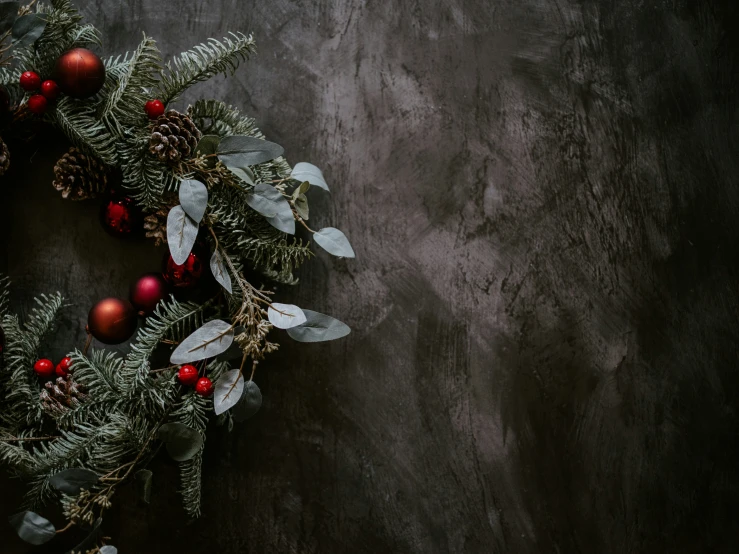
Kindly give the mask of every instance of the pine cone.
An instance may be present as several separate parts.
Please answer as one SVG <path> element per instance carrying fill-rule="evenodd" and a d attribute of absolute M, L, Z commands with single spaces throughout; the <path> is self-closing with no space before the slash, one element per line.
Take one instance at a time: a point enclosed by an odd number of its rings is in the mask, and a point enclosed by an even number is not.
<path fill-rule="evenodd" d="M 157 118 L 156 122 L 153 124 L 149 150 L 154 155 L 162 162 L 174 165 L 181 160 L 189 157 L 193 154 L 202 135 L 200 131 L 189 117 L 174 110 L 170 110 Z"/>
<path fill-rule="evenodd" d="M 76 200 L 83 200 L 94 197 L 107 189 L 107 173 L 104 164 L 99 160 L 92 156 L 86 154 L 72 146 L 58 161 L 54 168 L 55 177 L 53 184 L 55 189 L 62 192 L 62 198 Z"/>
<path fill-rule="evenodd" d="M 0 176 L 4 175 L 10 167 L 10 153 L 6 143 L 0 138 Z"/>
<path fill-rule="evenodd" d="M 41 390 L 40 397 L 44 410 L 51 415 L 61 415 L 69 409 L 77 406 L 87 397 L 83 391 L 83 387 L 74 380 L 71 374 L 57 378 L 56 381 L 45 383 L 45 390 Z"/>

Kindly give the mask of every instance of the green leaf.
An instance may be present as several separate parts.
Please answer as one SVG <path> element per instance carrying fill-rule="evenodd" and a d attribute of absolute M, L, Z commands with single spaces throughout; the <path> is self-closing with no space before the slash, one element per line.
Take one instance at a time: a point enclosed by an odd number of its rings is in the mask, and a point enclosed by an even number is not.
<path fill-rule="evenodd" d="M 304 194 L 309 190 L 310 186 L 310 182 L 306 181 L 303 181 L 299 186 L 295 188 L 292 194 L 292 198 L 295 199 Z"/>
<path fill-rule="evenodd" d="M 135 473 L 134 477 L 141 494 L 141 497 L 146 504 L 149 504 L 151 499 L 153 472 L 147 469 L 141 469 Z"/>
<path fill-rule="evenodd" d="M 294 205 L 297 212 L 300 217 L 305 220 L 309 220 L 309 209 L 308 202 L 307 198 L 305 194 L 300 194 L 294 201 Z"/>
<path fill-rule="evenodd" d="M 228 167 L 227 169 L 241 180 L 254 187 L 254 174 L 252 170 L 248 167 L 243 168 L 237 167 Z"/>
<path fill-rule="evenodd" d="M 307 181 L 311 184 L 319 187 L 329 192 L 329 188 L 320 169 L 314 165 L 305 162 L 301 162 L 296 164 L 292 171 L 291 176 L 294 179 L 302 181 Z"/>
<path fill-rule="evenodd" d="M 0 3 L 0 33 L 3 33 L 12 28 L 14 23 L 17 18 L 18 14 L 19 2 L 15 1 L 11 1 L 9 2 L 4 2 Z"/>
<path fill-rule="evenodd" d="M 355 254 L 346 236 L 339 230 L 335 228 L 329 227 L 318 231 L 313 235 L 314 241 L 325 250 L 331 254 L 338 257 L 354 258 Z"/>
<path fill-rule="evenodd" d="M 198 223 L 188 216 L 183 207 L 178 205 L 171 209 L 168 215 L 167 222 L 167 239 L 170 252 L 173 260 L 176 264 L 181 265 L 185 263 L 195 243 L 198 232 Z"/>
<path fill-rule="evenodd" d="M 237 167 L 242 168 L 267 162 L 279 157 L 284 153 L 284 149 L 275 143 L 253 137 L 236 135 L 223 138 L 218 146 L 218 157 L 224 165 L 231 167 Z"/>
<path fill-rule="evenodd" d="M 242 396 L 244 388 L 244 379 L 240 369 L 233 369 L 223 374 L 218 380 L 215 385 L 214 400 L 214 411 L 216 415 L 220 415 L 228 410 L 238 403 Z"/>
<path fill-rule="evenodd" d="M 302 309 L 297 306 L 289 304 L 272 303 L 268 310 L 268 319 L 273 326 L 280 329 L 289 329 L 305 323 L 307 319 Z"/>
<path fill-rule="evenodd" d="M 301 325 L 287 330 L 289 336 L 295 340 L 301 342 L 319 342 L 333 340 L 341 338 L 349 334 L 351 330 L 347 325 L 336 319 L 330 316 L 309 310 L 303 309 L 307 321 Z"/>
<path fill-rule="evenodd" d="M 263 215 L 271 225 L 279 230 L 289 234 L 295 234 L 295 220 L 289 203 L 279 190 L 269 184 L 259 183 L 253 190 L 247 193 L 246 200 L 247 204 L 253 209 Z"/>
<path fill-rule="evenodd" d="M 218 135 L 204 135 L 200 140 L 195 150 L 195 155 L 212 156 L 210 157 L 206 157 L 206 165 L 208 168 L 212 168 L 216 166 L 217 160 L 214 155 L 217 154 L 218 146 L 221 140 Z"/>
<path fill-rule="evenodd" d="M 175 349 L 170 358 L 170 363 L 175 364 L 184 364 L 216 356 L 226 351 L 232 343 L 234 338 L 234 332 L 232 326 L 226 322 L 221 320 L 213 320 L 208 322 L 191 334 Z"/>
<path fill-rule="evenodd" d="M 199 224 L 206 210 L 208 202 L 208 192 L 207 188 L 202 182 L 192 179 L 182 180 L 179 189 L 179 198 L 181 206 L 187 214 L 195 223 Z"/>
<path fill-rule="evenodd" d="M 222 285 L 225 290 L 230 294 L 232 294 L 232 284 L 230 275 L 223 260 L 220 250 L 216 249 L 213 253 L 210 262 L 210 269 L 217 282 Z"/>
<path fill-rule="evenodd" d="M 252 380 L 245 383 L 243 394 L 237 405 L 233 408 L 232 413 L 234 420 L 238 422 L 242 422 L 250 418 L 258 412 L 262 404 L 262 397 L 260 389 Z"/>
<path fill-rule="evenodd" d="M 14 45 L 24 47 L 30 46 L 42 35 L 47 23 L 46 19 L 42 15 L 34 13 L 18 17 L 15 21 L 12 28 L 12 41 Z"/>
<path fill-rule="evenodd" d="M 21 539 L 30 544 L 35 545 L 41 545 L 49 541 L 54 538 L 56 534 L 56 530 L 53 524 L 44 518 L 35 513 L 30 511 L 25 511 L 9 517 L 9 521 Z"/>
<path fill-rule="evenodd" d="M 99 479 L 97 474 L 93 471 L 82 468 L 71 468 L 59 472 L 51 476 L 49 482 L 52 487 L 70 496 L 75 496 L 79 494 L 82 489 L 89 489 L 97 483 Z"/>
<path fill-rule="evenodd" d="M 180 462 L 186 461 L 194 457 L 200 450 L 203 444 L 203 437 L 198 431 L 181 423 L 175 422 L 162 425 L 158 431 L 158 438 L 164 442 L 167 452 L 173 460 Z"/>

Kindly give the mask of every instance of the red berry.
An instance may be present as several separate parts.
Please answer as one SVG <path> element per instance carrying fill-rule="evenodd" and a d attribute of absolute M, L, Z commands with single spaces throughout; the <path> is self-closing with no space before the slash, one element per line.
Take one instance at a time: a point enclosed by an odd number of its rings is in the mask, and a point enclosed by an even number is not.
<path fill-rule="evenodd" d="M 207 397 L 212 395 L 214 391 L 213 384 L 211 380 L 207 377 L 203 377 L 197 380 L 195 389 L 197 394 L 204 397 Z"/>
<path fill-rule="evenodd" d="M 26 91 L 32 91 L 36 90 L 40 87 L 41 83 L 41 79 L 39 75 L 32 71 L 25 71 L 21 76 L 19 81 L 22 88 Z"/>
<path fill-rule="evenodd" d="M 41 85 L 41 94 L 49 100 L 53 100 L 57 98 L 60 92 L 60 90 L 56 82 L 52 80 L 45 80 Z"/>
<path fill-rule="evenodd" d="M 162 101 L 156 99 L 147 101 L 145 105 L 145 110 L 147 114 L 150 119 L 155 119 L 162 115 L 165 111 L 165 107 Z"/>
<path fill-rule="evenodd" d="M 44 378 L 48 378 L 52 376 L 54 372 L 54 364 L 48 359 L 40 359 L 34 363 L 33 368 L 36 374 L 40 377 Z"/>
<path fill-rule="evenodd" d="M 30 97 L 27 102 L 28 107 L 30 111 L 36 114 L 42 114 L 46 111 L 47 105 L 47 100 L 43 95 L 37 94 Z"/>
<path fill-rule="evenodd" d="M 179 370 L 177 376 L 180 383 L 187 386 L 192 386 L 197 384 L 199 380 L 198 370 L 195 366 L 187 364 L 189 365 L 183 365 Z"/>
<path fill-rule="evenodd" d="M 55 372 L 58 377 L 64 377 L 70 374 L 71 367 L 72 361 L 70 357 L 64 357 L 59 363 L 56 367 Z"/>

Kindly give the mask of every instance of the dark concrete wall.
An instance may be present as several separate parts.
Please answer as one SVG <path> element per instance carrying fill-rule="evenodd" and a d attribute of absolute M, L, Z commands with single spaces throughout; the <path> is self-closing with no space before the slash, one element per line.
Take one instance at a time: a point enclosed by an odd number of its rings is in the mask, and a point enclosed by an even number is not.
<path fill-rule="evenodd" d="M 220 97 L 253 113 L 270 138 L 284 145 L 291 161 L 309 160 L 324 168 L 334 194 L 315 203 L 315 221 L 344 229 L 357 250 L 357 261 L 337 261 L 321 254 L 302 272 L 302 285 L 284 299 L 338 316 L 355 330 L 346 340 L 315 346 L 288 344 L 257 377 L 267 399 L 261 414 L 229 435 L 217 432 L 208 440 L 203 519 L 188 526 L 177 502 L 175 468 L 165 461 L 156 462 L 155 502 L 146 508 L 124 491 L 106 524 L 123 554 L 166 552 L 534 553 L 735 552 L 737 540 L 739 393 L 737 309 L 739 305 L 738 56 L 736 2 L 569 0 L 305 1 L 99 1 L 83 4 L 82 12 L 105 31 L 107 54 L 135 47 L 141 29 L 154 36 L 168 55 L 231 29 L 254 30 L 260 53 L 232 79 L 198 87 L 195 95 Z M 30 199 L 15 179 L 10 268 L 28 292 L 62 288 L 74 301 L 55 347 L 61 352 L 82 338 L 79 326 L 93 297 L 125 292 L 128 282 L 159 259 L 145 248 L 116 243 L 99 231 L 92 207 L 64 207 L 48 185 L 51 164 L 34 170 L 39 193 Z M 33 202 L 57 225 L 50 229 L 34 217 Z M 58 231 L 74 238 L 69 241 L 42 238 Z M 24 551 L 15 539 L 8 539 L 12 553 Z M 3 515 L 14 508 L 3 500 Z"/>

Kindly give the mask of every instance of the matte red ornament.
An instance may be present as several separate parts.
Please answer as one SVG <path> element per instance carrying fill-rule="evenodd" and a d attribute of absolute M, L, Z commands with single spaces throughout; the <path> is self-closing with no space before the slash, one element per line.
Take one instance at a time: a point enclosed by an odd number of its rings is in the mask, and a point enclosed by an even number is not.
<path fill-rule="evenodd" d="M 144 108 L 149 118 L 153 120 L 164 114 L 165 110 L 165 104 L 160 100 L 156 99 L 147 101 Z"/>
<path fill-rule="evenodd" d="M 93 52 L 84 48 L 74 48 L 61 55 L 56 63 L 54 73 L 55 79 L 62 92 L 74 98 L 88 98 L 96 94 L 102 87 L 105 81 L 105 68 L 101 59 Z"/>
<path fill-rule="evenodd" d="M 101 207 L 101 212 L 100 216 L 102 225 L 108 233 L 116 237 L 129 237 L 136 234 L 140 234 L 143 228 L 143 217 L 140 209 L 136 204 L 134 200 L 125 196 L 112 195 Z"/>
<path fill-rule="evenodd" d="M 72 359 L 69 357 L 64 357 L 55 368 L 55 372 L 58 377 L 65 377 L 71 373 L 71 369 Z"/>
<path fill-rule="evenodd" d="M 105 344 L 118 344 L 130 338 L 136 330 L 137 320 L 137 315 L 133 306 L 129 301 L 117 298 L 109 297 L 100 301 L 93 306 L 89 312 L 87 329 L 96 339 Z"/>
<path fill-rule="evenodd" d="M 27 105 L 30 111 L 35 114 L 42 114 L 46 111 L 48 102 L 44 96 L 39 94 L 35 94 L 30 97 L 27 102 Z"/>
<path fill-rule="evenodd" d="M 182 366 L 179 370 L 177 376 L 180 383 L 187 386 L 193 386 L 197 384 L 199 380 L 199 373 L 196 367 L 192 365 L 188 364 Z"/>
<path fill-rule="evenodd" d="M 60 95 L 60 90 L 56 82 L 52 80 L 45 80 L 41 85 L 41 94 L 49 100 L 54 100 Z"/>
<path fill-rule="evenodd" d="M 160 273 L 148 273 L 139 278 L 131 287 L 130 294 L 130 301 L 138 311 L 144 315 L 152 313 L 159 302 L 167 297 L 169 293 L 169 285 Z"/>
<path fill-rule="evenodd" d="M 39 75 L 32 71 L 27 71 L 22 73 L 19 80 L 20 85 L 24 90 L 29 92 L 36 90 L 40 87 L 41 83 L 41 79 Z"/>
<path fill-rule="evenodd" d="M 189 255 L 184 264 L 180 265 L 176 264 L 170 255 L 167 255 L 163 270 L 163 276 L 168 283 L 179 290 L 187 290 L 196 286 L 204 273 L 206 258 L 200 250 L 196 247 Z"/>
<path fill-rule="evenodd" d="M 195 387 L 196 393 L 203 397 L 207 397 L 212 395 L 214 391 L 213 383 L 208 377 L 203 377 L 198 379 Z"/>
<path fill-rule="evenodd" d="M 51 360 L 47 359 L 40 359 L 35 362 L 33 367 L 34 371 L 39 377 L 44 378 L 48 378 L 52 376 L 54 372 L 54 365 Z"/>

